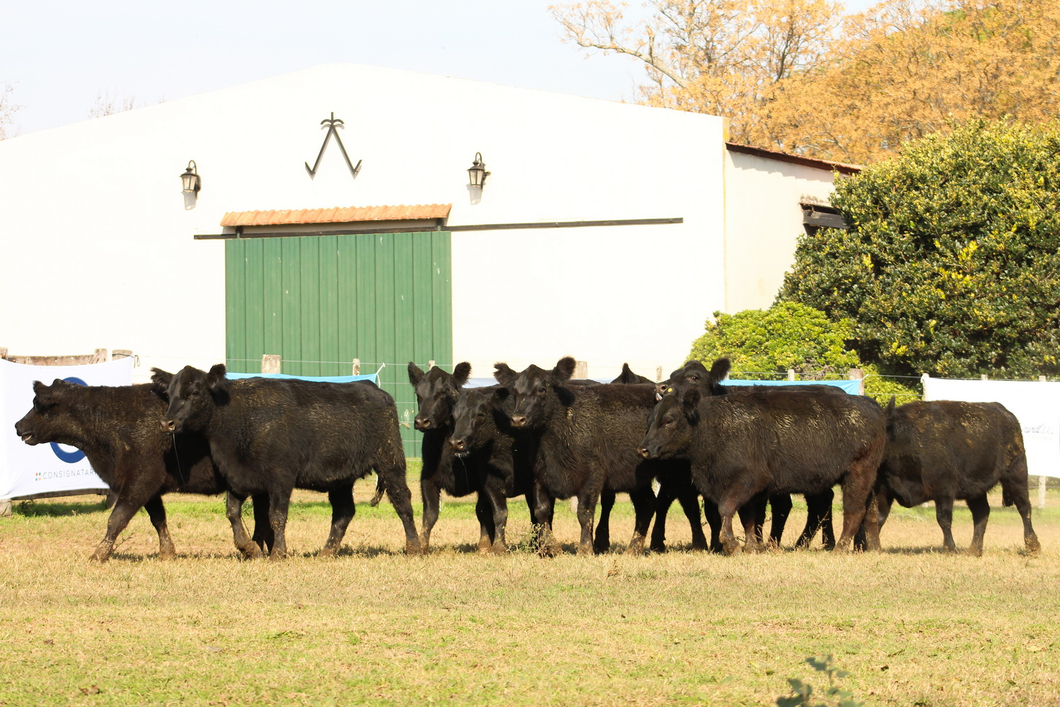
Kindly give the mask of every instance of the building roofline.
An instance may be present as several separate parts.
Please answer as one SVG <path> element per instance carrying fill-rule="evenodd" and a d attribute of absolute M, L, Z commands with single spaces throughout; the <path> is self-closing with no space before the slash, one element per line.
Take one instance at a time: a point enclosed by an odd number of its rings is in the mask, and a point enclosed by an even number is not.
<path fill-rule="evenodd" d="M 793 164 L 850 175 L 859 173 L 864 167 L 858 165 L 818 159 L 795 155 L 778 151 L 730 142 L 726 142 L 726 150 Z"/>

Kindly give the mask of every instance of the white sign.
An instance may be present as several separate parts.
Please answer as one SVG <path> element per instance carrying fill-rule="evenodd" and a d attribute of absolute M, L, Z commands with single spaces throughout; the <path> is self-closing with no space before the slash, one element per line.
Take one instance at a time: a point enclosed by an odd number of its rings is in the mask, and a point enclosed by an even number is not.
<path fill-rule="evenodd" d="M 955 380 L 939 379 L 923 376 L 924 400 L 952 400 L 970 402 L 999 402 L 1016 416 L 1022 428 L 1030 475 L 1060 477 L 1060 383 L 1048 382 L 978 380 Z"/>
<path fill-rule="evenodd" d="M 131 385 L 133 358 L 127 358 L 104 363 L 75 366 L 30 366 L 0 360 L 0 500 L 76 490 L 107 490 L 108 486 L 96 474 L 82 451 L 65 445 L 46 443 L 31 446 L 23 443 L 15 433 L 14 426 L 32 407 L 34 382 L 39 380 L 49 385 L 57 378 L 76 384 L 98 386 L 116 386 Z"/>

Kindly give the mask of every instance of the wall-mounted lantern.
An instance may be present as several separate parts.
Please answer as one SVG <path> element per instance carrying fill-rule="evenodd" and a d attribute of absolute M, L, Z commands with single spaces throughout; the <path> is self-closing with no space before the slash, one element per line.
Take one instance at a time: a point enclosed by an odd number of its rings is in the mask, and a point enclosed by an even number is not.
<path fill-rule="evenodd" d="M 181 176 L 183 186 L 182 193 L 196 197 L 201 188 L 201 179 L 197 172 L 197 166 L 193 160 L 190 160 L 185 171 Z"/>
<path fill-rule="evenodd" d="M 468 170 L 470 181 L 470 186 L 479 188 L 483 188 L 486 179 L 491 173 L 486 171 L 484 162 L 480 152 L 476 152 L 473 164 Z"/>

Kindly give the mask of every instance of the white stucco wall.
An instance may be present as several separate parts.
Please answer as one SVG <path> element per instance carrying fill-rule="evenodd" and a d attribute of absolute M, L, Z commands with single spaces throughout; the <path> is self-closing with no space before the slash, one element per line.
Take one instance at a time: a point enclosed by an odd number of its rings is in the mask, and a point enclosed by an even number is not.
<path fill-rule="evenodd" d="M 725 263 L 727 276 L 724 312 L 733 313 L 747 309 L 765 309 L 771 306 L 783 282 L 784 273 L 793 265 L 797 238 L 804 234 L 803 215 L 800 203 L 804 201 L 827 204 L 833 188 L 833 174 L 829 169 L 811 167 L 728 150 L 726 154 L 725 197 L 726 225 Z"/>
<path fill-rule="evenodd" d="M 17 354 L 87 353 L 97 347 L 134 349 L 142 361 L 135 375 L 143 378 L 150 367 L 206 366 L 225 358 L 223 241 L 195 241 L 192 235 L 221 233 L 220 219 L 226 211 L 407 204 L 453 203 L 449 224 L 682 217 L 683 225 L 453 233 L 454 360 L 472 360 L 476 375 L 488 375 L 498 359 L 518 368 L 533 362 L 546 366 L 565 354 L 590 362 L 590 375 L 605 375 L 627 361 L 647 374 L 678 365 L 709 313 L 724 306 L 722 187 L 724 148 L 719 118 L 352 64 L 326 66 L 0 142 L 0 279 L 5 285 L 0 305 L 0 345 Z M 302 165 L 315 160 L 326 132 L 318 124 L 332 112 L 346 123 L 340 134 L 352 161 L 364 160 L 354 181 L 332 142 L 313 180 Z M 178 177 L 192 158 L 204 182 L 195 209 L 185 211 Z M 471 203 L 466 170 L 478 150 L 492 174 L 478 203 Z"/>

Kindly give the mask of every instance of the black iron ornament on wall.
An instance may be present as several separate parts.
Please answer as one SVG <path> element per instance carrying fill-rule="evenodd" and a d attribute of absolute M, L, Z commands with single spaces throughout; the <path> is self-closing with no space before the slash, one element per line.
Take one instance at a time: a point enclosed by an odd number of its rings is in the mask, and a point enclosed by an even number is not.
<path fill-rule="evenodd" d="M 361 160 L 354 166 L 347 154 L 337 130 L 337 127 L 344 127 L 343 121 L 334 117 L 333 111 L 330 118 L 321 121 L 321 126 L 328 125 L 328 131 L 326 135 L 320 151 L 312 168 L 305 162 L 305 167 L 311 178 L 314 178 L 325 150 L 329 141 L 333 134 L 352 175 L 355 179 L 361 166 Z"/>

